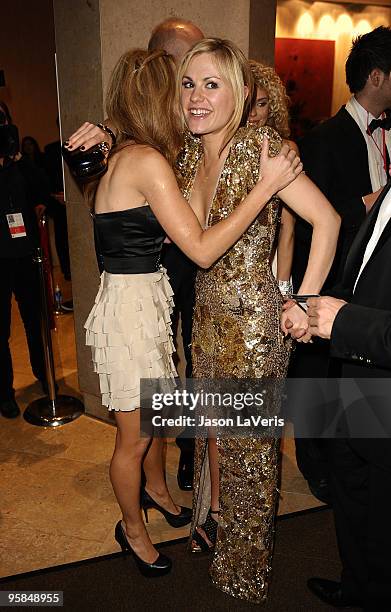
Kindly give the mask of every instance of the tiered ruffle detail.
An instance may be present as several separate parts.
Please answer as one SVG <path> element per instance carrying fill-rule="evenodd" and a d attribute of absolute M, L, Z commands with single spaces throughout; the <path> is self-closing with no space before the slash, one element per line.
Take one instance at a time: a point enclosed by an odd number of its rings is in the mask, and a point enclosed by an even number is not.
<path fill-rule="evenodd" d="M 100 287 L 93 307 L 84 326 L 86 330 L 86 344 L 91 346 L 94 369 L 99 375 L 102 402 L 109 410 L 130 411 L 140 407 L 140 378 L 174 378 L 177 374 L 172 358 L 174 350 L 170 316 L 173 307 L 172 292 L 165 269 L 147 274 L 111 274 L 103 271 Z"/>

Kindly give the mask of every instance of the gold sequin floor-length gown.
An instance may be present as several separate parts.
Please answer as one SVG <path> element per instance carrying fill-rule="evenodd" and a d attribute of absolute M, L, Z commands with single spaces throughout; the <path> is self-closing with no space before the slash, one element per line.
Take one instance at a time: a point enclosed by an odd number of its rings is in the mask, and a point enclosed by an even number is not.
<path fill-rule="evenodd" d="M 278 198 L 272 198 L 240 240 L 208 270 L 199 271 L 197 276 L 192 348 L 194 376 L 198 378 L 285 378 L 287 369 L 290 343 L 286 342 L 279 328 L 282 299 L 271 270 L 270 257 L 274 241 L 280 206 Z M 272 438 L 221 438 L 217 439 L 220 475 L 220 516 L 217 542 L 210 570 L 212 580 L 216 587 L 233 596 L 258 603 L 266 599 L 270 575 L 279 468 L 279 440 Z M 227 216 L 251 189 L 258 178 L 261 142 L 265 133 L 269 136 L 271 154 L 277 154 L 281 145 L 280 137 L 271 128 L 245 128 L 239 130 L 234 139 L 217 185 L 208 220 L 209 227 Z M 196 444 L 193 529 L 204 522 L 210 503 L 210 482 L 206 439 L 198 438 Z M 185 197 L 190 197 L 198 165 L 202 156 L 202 147 L 199 139 L 188 136 L 185 147 L 178 161 L 181 186 Z M 277 414 L 279 406 L 269 406 L 270 414 Z"/>

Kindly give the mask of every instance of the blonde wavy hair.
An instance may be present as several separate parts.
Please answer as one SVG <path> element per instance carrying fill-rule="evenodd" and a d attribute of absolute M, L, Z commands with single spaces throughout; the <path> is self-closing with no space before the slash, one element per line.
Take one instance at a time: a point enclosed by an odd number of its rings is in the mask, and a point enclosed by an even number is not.
<path fill-rule="evenodd" d="M 288 138 L 290 134 L 289 119 L 289 114 L 288 109 L 290 105 L 290 100 L 286 93 L 285 87 L 281 80 L 273 68 L 264 65 L 251 59 L 249 63 L 254 81 L 256 87 L 263 89 L 267 92 L 269 99 L 269 114 L 266 124 L 276 130 L 282 138 Z"/>
<path fill-rule="evenodd" d="M 123 54 L 117 63 L 112 73 L 106 97 L 106 113 L 111 124 L 116 128 L 117 135 L 117 145 L 111 150 L 114 154 L 125 141 L 132 140 L 139 144 L 146 144 L 158 150 L 167 160 L 173 166 L 183 142 L 181 127 L 176 99 L 176 71 L 173 59 L 164 50 L 149 51 L 141 49 L 133 49 Z"/>
<path fill-rule="evenodd" d="M 177 93 L 178 103 L 180 103 L 182 84 L 182 80 L 192 59 L 197 56 L 206 53 L 212 54 L 217 67 L 222 77 L 230 86 L 232 90 L 234 98 L 235 106 L 233 113 L 227 125 L 227 137 L 222 149 L 226 146 L 241 125 L 245 125 L 252 106 L 255 91 L 254 84 L 250 68 L 247 60 L 241 50 L 232 42 L 228 40 L 217 38 L 207 38 L 195 44 L 189 52 L 184 57 L 179 67 L 177 79 Z M 245 87 L 248 87 L 248 94 L 245 93 Z"/>
<path fill-rule="evenodd" d="M 116 145 L 110 151 L 108 159 L 126 145 L 129 140 L 150 146 L 159 151 L 173 167 L 179 152 L 183 145 L 183 135 L 176 98 L 176 71 L 174 61 L 165 51 L 159 50 L 151 52 L 143 49 L 133 49 L 124 53 L 118 61 L 111 75 L 106 98 L 106 111 L 110 124 L 116 129 L 117 137 Z M 96 193 L 100 178 L 97 178 L 84 185 L 83 192 L 87 203 L 93 208 Z"/>

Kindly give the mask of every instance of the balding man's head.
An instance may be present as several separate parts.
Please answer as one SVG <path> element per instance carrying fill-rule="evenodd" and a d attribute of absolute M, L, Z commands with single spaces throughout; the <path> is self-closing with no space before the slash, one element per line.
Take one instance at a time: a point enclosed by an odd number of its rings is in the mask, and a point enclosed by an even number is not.
<path fill-rule="evenodd" d="M 170 18 L 157 25 L 152 32 L 148 45 L 148 50 L 153 51 L 157 49 L 163 49 L 172 56 L 178 65 L 183 56 L 195 43 L 204 38 L 204 35 L 198 27 L 190 21 L 178 18 Z"/>

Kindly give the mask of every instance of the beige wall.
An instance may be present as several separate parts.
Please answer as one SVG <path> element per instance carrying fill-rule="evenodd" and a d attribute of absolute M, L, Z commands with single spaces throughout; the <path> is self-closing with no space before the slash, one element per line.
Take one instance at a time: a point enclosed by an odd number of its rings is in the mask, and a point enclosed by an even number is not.
<path fill-rule="evenodd" d="M 250 4 L 249 48 L 248 53 L 249 58 L 259 61 L 268 65 L 274 65 L 274 58 L 276 11 L 276 2 L 272 0 L 252 0 Z"/>
<path fill-rule="evenodd" d="M 247 55 L 250 45 L 256 57 L 272 61 L 274 54 L 275 0 L 198 0 L 195 4 L 184 0 L 114 0 L 54 0 L 56 43 L 58 62 L 62 134 L 68 135 L 85 120 L 96 122 L 104 118 L 103 99 L 110 72 L 121 53 L 132 46 L 146 46 L 152 28 L 160 21 L 174 15 L 194 21 L 208 35 L 216 35 L 233 39 Z M 101 406 L 97 375 L 92 372 L 90 348 L 85 347 L 83 326 L 96 294 L 99 281 L 93 245 L 91 220 L 88 209 L 79 191 L 66 171 L 66 199 L 69 229 L 79 382 L 87 413 L 107 419 L 107 411 Z M 250 27 L 250 12 L 254 21 Z"/>
<path fill-rule="evenodd" d="M 277 8 L 276 37 L 283 37 L 328 40 L 335 40 L 335 54 L 332 111 L 333 115 L 348 99 L 350 94 L 345 82 L 344 66 L 354 36 L 365 33 L 381 25 L 389 26 L 391 22 L 391 9 L 384 6 L 370 6 L 362 4 L 351 4 L 324 2 L 309 2 L 302 0 L 278 0 Z"/>
<path fill-rule="evenodd" d="M 160 0 L 147 0 L 142 2 L 131 0 L 115 0 L 115 11 L 112 0 L 101 0 L 101 24 L 103 84 L 105 90 L 112 69 L 119 56 L 128 48 L 135 46 L 145 47 L 152 29 L 159 22 L 169 17 L 174 16 L 189 19 L 199 26 L 206 36 L 218 36 L 228 38 L 236 42 L 243 51 L 248 55 L 249 32 L 250 0 L 199 0 L 192 2 L 185 0 L 178 0 L 167 2 Z"/>
<path fill-rule="evenodd" d="M 112 11 L 113 5 L 111 0 L 101 0 L 102 65 L 103 69 L 103 82 L 105 91 L 110 73 L 118 56 L 131 46 L 144 46 L 153 27 L 162 20 L 172 16 L 176 16 L 190 20 L 197 24 L 207 36 L 218 36 L 233 40 L 243 51 L 246 55 L 270 64 L 274 64 L 274 44 L 276 9 L 276 0 L 199 0 L 193 3 L 186 0 L 176 0 L 176 2 L 165 2 L 161 0 L 148 0 L 145 4 L 131 0 L 116 0 L 116 10 Z M 147 13 L 144 11 L 147 4 Z"/>
<path fill-rule="evenodd" d="M 54 11 L 62 135 L 68 135 L 85 120 L 97 121 L 103 119 L 103 107 L 99 0 L 54 0 Z M 92 371 L 90 350 L 85 346 L 83 326 L 96 294 L 99 280 L 93 245 L 92 225 L 88 207 L 84 202 L 81 193 L 65 168 L 65 188 L 70 249 L 78 371 L 80 389 L 84 397 L 87 412 L 106 418 L 107 412 L 101 407 L 97 377 Z"/>
<path fill-rule="evenodd" d="M 0 96 L 10 107 L 13 119 L 19 128 L 20 136 L 31 135 L 37 139 L 41 147 L 59 138 L 56 124 L 57 110 L 57 98 L 55 77 L 53 8 L 51 0 L 42 0 L 31 2 L 24 0 L 13 0 L 0 2 L 0 69 L 5 71 L 6 87 L 0 89 Z"/>

